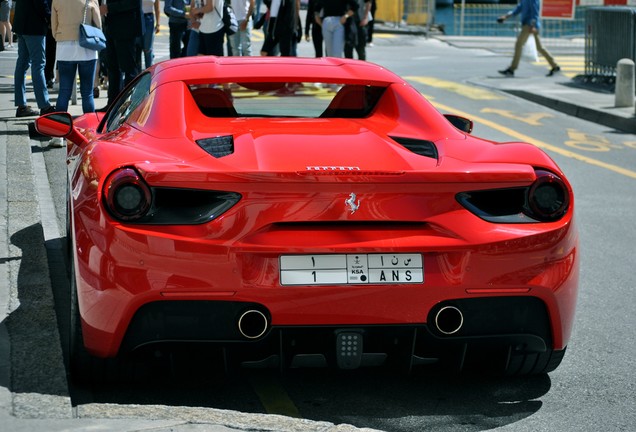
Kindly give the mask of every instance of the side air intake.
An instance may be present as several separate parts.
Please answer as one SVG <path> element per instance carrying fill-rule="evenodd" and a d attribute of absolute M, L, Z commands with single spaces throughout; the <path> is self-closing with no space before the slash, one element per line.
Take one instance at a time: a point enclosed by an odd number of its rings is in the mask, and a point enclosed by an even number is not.
<path fill-rule="evenodd" d="M 392 137 L 389 137 L 410 151 L 416 154 L 434 159 L 438 159 L 438 153 L 436 145 L 433 142 L 425 140 L 411 138 L 390 136 Z"/>

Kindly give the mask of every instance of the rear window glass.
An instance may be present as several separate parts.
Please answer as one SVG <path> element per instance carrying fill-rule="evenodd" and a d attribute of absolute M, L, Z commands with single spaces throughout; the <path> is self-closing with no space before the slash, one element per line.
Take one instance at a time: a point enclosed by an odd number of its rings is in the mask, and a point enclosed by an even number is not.
<path fill-rule="evenodd" d="M 377 86 L 307 82 L 275 82 L 271 83 L 234 83 L 194 85 L 188 86 L 197 105 L 203 114 L 210 117 L 293 117 L 316 118 L 362 118 L 370 116 L 386 88 Z"/>

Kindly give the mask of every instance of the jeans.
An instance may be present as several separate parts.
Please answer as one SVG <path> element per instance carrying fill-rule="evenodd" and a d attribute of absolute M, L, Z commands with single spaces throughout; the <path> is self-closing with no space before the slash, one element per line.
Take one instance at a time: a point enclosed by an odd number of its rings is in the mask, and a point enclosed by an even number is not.
<path fill-rule="evenodd" d="M 145 25 L 145 32 L 141 38 L 141 42 L 143 53 L 145 69 L 149 67 L 153 64 L 154 56 L 153 43 L 154 45 L 155 28 L 154 13 L 149 13 L 144 15 Z"/>
<path fill-rule="evenodd" d="M 323 19 L 322 26 L 323 36 L 325 44 L 325 55 L 329 57 L 343 57 L 345 38 L 345 30 L 340 21 L 341 17 L 339 16 L 328 16 Z"/>
<path fill-rule="evenodd" d="M 38 106 L 41 110 L 50 106 L 48 90 L 46 86 L 44 70 L 45 66 L 45 35 L 18 35 L 18 55 L 15 68 L 14 79 L 14 96 L 15 106 L 27 106 L 26 93 L 26 75 L 27 71 L 31 66 L 31 72 L 34 92 Z"/>
<path fill-rule="evenodd" d="M 252 56 L 251 39 L 251 32 L 253 25 L 250 19 L 245 30 L 239 30 L 234 34 L 228 37 L 229 42 L 231 47 L 231 51 L 233 56 Z"/>
<path fill-rule="evenodd" d="M 75 75 L 77 70 L 79 70 L 80 87 L 80 91 L 83 113 L 95 112 L 95 108 L 93 94 L 93 85 L 96 66 L 96 60 L 89 60 L 87 61 L 58 61 L 59 83 L 60 86 L 56 106 L 56 111 L 68 111 L 68 106 L 75 83 Z"/>

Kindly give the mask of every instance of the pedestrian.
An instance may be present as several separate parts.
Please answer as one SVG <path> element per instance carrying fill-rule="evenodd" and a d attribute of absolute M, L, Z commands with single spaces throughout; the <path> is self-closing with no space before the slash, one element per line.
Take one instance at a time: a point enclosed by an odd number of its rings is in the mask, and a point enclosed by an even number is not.
<path fill-rule="evenodd" d="M 14 77 L 14 103 L 17 108 L 16 117 L 38 116 L 38 112 L 27 105 L 26 94 L 26 73 L 30 66 L 32 76 L 33 88 L 40 115 L 52 112 L 56 109 L 50 104 L 48 91 L 46 85 L 44 70 L 45 64 L 45 41 L 50 19 L 50 10 L 47 0 L 18 0 L 15 6 L 13 29 L 18 36 L 18 56 L 16 62 Z"/>
<path fill-rule="evenodd" d="M 181 0 L 164 0 L 164 13 L 169 17 L 169 53 L 170 59 L 183 57 L 187 54 L 188 32 L 188 18 L 186 8 L 190 3 L 189 1 Z"/>
<path fill-rule="evenodd" d="M 10 14 L 12 2 L 11 0 L 0 0 L 0 33 L 2 38 L 2 42 L 0 45 L 0 51 L 5 51 L 5 41 L 8 39 L 7 47 L 11 48 L 13 47 L 12 40 L 12 28 L 10 18 Z"/>
<path fill-rule="evenodd" d="M 540 0 L 520 0 L 516 8 L 501 16 L 496 20 L 500 23 L 502 23 L 511 16 L 520 15 L 522 27 L 520 32 L 516 39 L 513 59 L 511 65 L 507 68 L 498 72 L 505 76 L 513 77 L 515 71 L 518 67 L 521 58 L 522 48 L 532 34 L 536 44 L 537 51 L 548 61 L 550 68 L 547 76 L 552 76 L 561 69 L 551 55 L 542 45 L 539 36 L 539 32 L 541 24 L 539 15 L 540 11 Z"/>
<path fill-rule="evenodd" d="M 373 41 L 374 28 L 376 11 L 377 9 L 377 4 L 376 0 L 372 0 L 371 3 L 371 11 L 370 20 L 367 26 L 367 46 L 372 47 L 374 46 Z"/>
<path fill-rule="evenodd" d="M 191 9 L 191 14 L 196 16 L 200 14 L 201 18 L 199 29 L 199 44 L 198 55 L 208 55 L 223 56 L 224 52 L 224 47 L 223 47 L 225 35 L 224 27 L 222 17 L 223 14 L 224 0 L 206 0 L 205 4 L 200 8 Z"/>
<path fill-rule="evenodd" d="M 234 34 L 228 36 L 228 40 L 231 50 L 231 55 L 236 56 L 252 56 L 251 39 L 251 32 L 253 27 L 252 16 L 255 5 L 254 0 L 231 0 L 231 5 L 235 13 L 239 26 L 238 31 Z"/>
<path fill-rule="evenodd" d="M 56 61 L 55 62 L 56 54 L 56 42 L 51 29 L 51 25 L 49 24 L 46 37 L 45 44 L 45 70 L 44 70 L 47 89 L 53 89 L 55 81 L 57 82 L 56 78 L 57 74 Z M 52 6 L 52 0 L 47 0 L 50 9 Z"/>
<path fill-rule="evenodd" d="M 141 38 L 141 47 L 144 63 L 144 69 L 150 67 L 154 61 L 154 40 L 155 34 L 158 34 L 160 30 L 160 0 L 143 0 L 142 5 L 144 20 L 144 32 Z M 140 58 L 138 61 L 141 64 Z"/>
<path fill-rule="evenodd" d="M 107 0 L 100 8 L 100 13 L 105 16 L 106 54 L 108 69 L 108 101 L 107 106 L 97 111 L 105 111 L 114 101 L 122 89 L 133 81 L 140 71 L 137 59 L 137 46 L 136 42 L 143 33 L 144 25 L 141 0 Z"/>
<path fill-rule="evenodd" d="M 350 18 L 358 11 L 358 0 L 319 0 L 316 10 L 314 12 L 317 22 L 321 25 L 325 46 L 325 54 L 329 57 L 343 57 L 345 41 L 345 25 Z"/>
<path fill-rule="evenodd" d="M 98 54 L 96 50 L 89 49 L 79 46 L 79 28 L 81 23 L 86 23 L 95 27 L 102 28 L 98 0 L 52 0 L 51 19 L 51 30 L 57 44 L 56 53 L 60 86 L 56 106 L 56 111 L 66 112 L 75 85 L 75 76 L 79 71 L 80 89 L 83 113 L 95 112 L 93 92 L 93 84 Z M 59 147 L 64 146 L 64 140 L 60 138 L 53 138 L 50 142 L 50 146 Z"/>
<path fill-rule="evenodd" d="M 199 9 L 203 6 L 203 0 L 191 0 L 187 16 L 189 20 L 188 27 L 188 42 L 186 52 L 186 56 L 197 56 L 199 48 L 199 29 L 201 22 L 202 14 L 193 15 L 191 11 Z"/>
<path fill-rule="evenodd" d="M 359 0 L 359 6 L 357 14 L 355 14 L 349 19 L 353 22 L 346 27 L 345 28 L 345 45 L 344 50 L 345 58 L 353 58 L 353 52 L 355 48 L 359 60 L 366 60 L 367 30 L 370 19 L 371 11 L 371 0 Z M 347 29 L 349 29 L 349 34 L 347 34 Z"/>
<path fill-rule="evenodd" d="M 264 0 L 265 4 L 268 5 L 268 17 L 265 38 L 261 51 L 261 55 L 266 56 L 274 56 L 278 51 L 283 56 L 294 56 L 294 42 L 298 35 L 298 26 L 300 18 L 299 14 L 300 6 L 300 0 L 271 0 L 271 2 Z"/>
<path fill-rule="evenodd" d="M 305 27 L 305 37 L 306 41 L 312 41 L 314 48 L 316 58 L 323 57 L 323 38 L 321 25 L 316 20 L 314 12 L 317 4 L 319 0 L 308 0 Z"/>

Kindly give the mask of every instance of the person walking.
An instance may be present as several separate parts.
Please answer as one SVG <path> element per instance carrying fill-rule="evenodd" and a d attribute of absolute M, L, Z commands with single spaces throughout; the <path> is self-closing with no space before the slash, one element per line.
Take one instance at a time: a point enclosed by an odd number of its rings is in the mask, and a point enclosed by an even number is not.
<path fill-rule="evenodd" d="M 264 42 L 261 51 L 261 56 L 275 56 L 279 51 L 281 56 L 294 56 L 294 42 L 298 35 L 298 26 L 300 18 L 299 14 L 300 6 L 300 0 L 271 0 L 271 2 L 265 1 L 265 3 L 268 7 L 269 15 Z"/>
<path fill-rule="evenodd" d="M 522 27 L 520 32 L 516 39 L 513 59 L 511 65 L 507 68 L 498 72 L 504 76 L 513 77 L 516 69 L 518 68 L 521 57 L 523 46 L 532 34 L 536 44 L 537 51 L 546 59 L 550 66 L 547 76 L 551 76 L 560 71 L 560 67 L 555 61 L 551 54 L 542 45 L 539 36 L 539 32 L 541 24 L 539 15 L 540 11 L 540 0 L 520 0 L 516 8 L 501 16 L 497 20 L 500 24 L 512 16 L 520 15 Z"/>
<path fill-rule="evenodd" d="M 345 41 L 345 25 L 350 18 L 358 11 L 358 0 L 319 0 L 314 14 L 317 23 L 321 26 L 325 45 L 325 55 L 329 57 L 343 57 Z"/>
<path fill-rule="evenodd" d="M 314 48 L 316 58 L 323 57 L 323 39 L 321 26 L 317 23 L 314 11 L 319 0 L 308 0 L 305 27 L 305 41 L 312 41 Z"/>
<path fill-rule="evenodd" d="M 150 67 L 154 61 L 154 40 L 155 34 L 158 34 L 160 30 L 160 0 L 143 0 L 142 5 L 144 21 L 144 32 L 141 38 L 141 47 L 144 63 L 144 68 Z M 139 62 L 141 64 L 140 59 Z"/>
<path fill-rule="evenodd" d="M 231 52 L 233 56 L 252 56 L 251 39 L 251 32 L 253 27 L 252 16 L 255 7 L 254 0 L 231 0 L 231 5 L 235 13 L 239 26 L 238 31 L 234 34 L 227 37 L 231 48 Z"/>
<path fill-rule="evenodd" d="M 106 45 L 106 55 L 108 67 L 108 101 L 107 106 L 97 111 L 104 111 L 112 104 L 122 89 L 131 82 L 141 72 L 137 60 L 137 40 L 143 33 L 144 27 L 141 0 L 107 0 L 100 8 L 100 13 L 105 16 L 104 28 L 107 40 Z"/>
<path fill-rule="evenodd" d="M 75 83 L 76 72 L 79 72 L 81 101 L 83 113 L 95 112 L 93 93 L 93 83 L 98 53 L 97 51 L 79 46 L 79 35 L 78 31 L 80 24 L 85 23 L 101 28 L 101 17 L 97 0 L 53 0 L 51 14 L 51 30 L 57 44 L 56 51 L 56 58 L 59 76 L 60 87 L 56 104 L 56 111 L 68 112 L 68 106 Z M 53 138 L 49 144 L 54 147 L 61 147 L 65 144 L 63 138 Z"/>
<path fill-rule="evenodd" d="M 0 0 L 0 33 L 2 40 L 0 46 L 0 51 L 5 51 L 5 41 L 8 37 L 7 47 L 13 47 L 12 40 L 12 28 L 10 20 L 10 13 L 12 4 L 12 0 Z"/>
<path fill-rule="evenodd" d="M 169 17 L 169 55 L 170 59 L 183 57 L 186 56 L 188 39 L 189 34 L 188 29 L 189 22 L 186 7 L 191 2 L 182 0 L 164 0 L 164 13 Z"/>
<path fill-rule="evenodd" d="M 355 13 L 352 17 L 353 22 L 349 29 L 349 35 L 345 28 L 345 43 L 344 52 L 345 58 L 353 59 L 353 52 L 355 48 L 359 60 L 366 60 L 367 30 L 371 13 L 371 0 L 359 0 L 359 8 L 356 15 Z"/>
<path fill-rule="evenodd" d="M 48 91 L 46 85 L 44 70 L 45 64 L 45 41 L 50 19 L 50 10 L 47 0 L 17 0 L 15 7 L 13 29 L 18 36 L 18 55 L 15 68 L 14 79 L 14 103 L 17 108 L 16 117 L 38 116 L 38 112 L 27 105 L 26 94 L 26 71 L 31 68 L 33 87 L 40 115 L 54 111 L 54 107 L 50 104 Z"/>
<path fill-rule="evenodd" d="M 199 44 L 198 55 L 207 55 L 224 56 L 224 50 L 223 46 L 225 33 L 222 19 L 224 3 L 224 0 L 205 0 L 205 4 L 200 8 L 195 8 L 190 10 L 190 14 L 194 16 L 201 16 L 199 30 Z"/>

